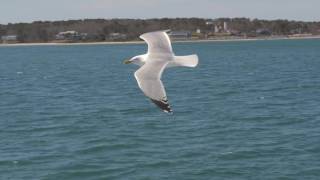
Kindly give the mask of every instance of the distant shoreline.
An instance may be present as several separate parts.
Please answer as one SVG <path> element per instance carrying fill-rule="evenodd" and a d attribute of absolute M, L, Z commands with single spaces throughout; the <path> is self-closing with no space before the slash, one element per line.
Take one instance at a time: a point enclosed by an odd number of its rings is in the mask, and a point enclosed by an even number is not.
<path fill-rule="evenodd" d="M 229 38 L 231 37 L 212 39 L 201 39 L 181 40 L 174 40 L 171 42 L 176 43 L 191 43 L 212 42 L 226 42 L 247 41 L 254 41 L 275 40 L 287 40 L 308 39 L 320 39 L 320 35 L 314 35 L 312 36 L 291 37 L 285 36 L 268 37 L 250 38 L 246 38 L 238 37 L 240 38 L 235 37 Z M 56 43 L 52 42 L 44 43 L 20 43 L 4 44 L 0 44 L 0 47 L 4 47 L 23 46 L 62 46 L 83 45 L 117 45 L 138 44 L 144 44 L 145 42 L 141 40 L 142 41 L 132 41 L 112 42 L 107 42 L 109 41 L 101 42 L 87 42 L 67 43 Z"/>

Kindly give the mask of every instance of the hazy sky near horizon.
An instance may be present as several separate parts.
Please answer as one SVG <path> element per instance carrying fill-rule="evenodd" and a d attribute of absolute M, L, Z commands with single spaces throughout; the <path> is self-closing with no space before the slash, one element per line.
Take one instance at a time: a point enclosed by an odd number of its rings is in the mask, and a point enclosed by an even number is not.
<path fill-rule="evenodd" d="M 319 10 L 320 4 L 320 0 L 307 0 L 303 1 L 299 0 L 214 0 L 23 0 L 1 0 L 0 7 L 0 24 L 14 23 L 19 22 L 30 22 L 40 20 L 62 20 L 92 18 L 139 18 L 143 19 L 152 18 L 160 18 L 167 17 L 171 18 L 178 17 L 194 17 L 207 18 L 230 17 L 243 17 L 265 19 L 284 19 L 310 21 L 320 21 L 320 15 Z"/>

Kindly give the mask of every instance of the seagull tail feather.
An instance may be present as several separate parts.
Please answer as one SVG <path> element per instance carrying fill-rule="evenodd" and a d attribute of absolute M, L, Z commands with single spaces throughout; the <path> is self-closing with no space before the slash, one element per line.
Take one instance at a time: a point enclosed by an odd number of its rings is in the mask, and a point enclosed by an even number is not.
<path fill-rule="evenodd" d="M 168 64 L 167 67 L 175 67 L 179 66 L 188 67 L 196 67 L 198 64 L 198 57 L 195 53 L 194 55 L 182 56 L 175 56 L 173 61 Z"/>

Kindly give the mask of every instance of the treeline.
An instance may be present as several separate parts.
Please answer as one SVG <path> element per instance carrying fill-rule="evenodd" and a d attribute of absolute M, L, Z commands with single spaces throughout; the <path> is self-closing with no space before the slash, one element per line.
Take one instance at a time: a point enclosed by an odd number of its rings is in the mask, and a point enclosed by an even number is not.
<path fill-rule="evenodd" d="M 227 22 L 229 30 L 238 31 L 240 35 L 247 34 L 251 34 L 257 31 L 257 29 L 268 29 L 274 35 L 288 35 L 296 33 L 305 33 L 320 34 L 320 22 L 309 22 L 280 20 L 263 20 L 243 18 L 226 18 L 214 19 L 188 18 L 163 18 L 161 19 L 149 19 L 145 20 L 141 19 L 89 19 L 79 20 L 57 21 L 38 21 L 30 23 L 18 23 L 14 24 L 0 25 L 0 36 L 11 35 L 17 35 L 18 42 L 46 42 L 55 40 L 55 36 L 60 32 L 73 30 L 82 33 L 88 33 L 88 38 L 84 41 L 104 41 L 110 33 L 121 33 L 126 34 L 126 40 L 136 40 L 141 33 L 162 29 L 193 31 L 200 29 L 202 33 L 209 33 L 214 31 L 214 25 Z"/>

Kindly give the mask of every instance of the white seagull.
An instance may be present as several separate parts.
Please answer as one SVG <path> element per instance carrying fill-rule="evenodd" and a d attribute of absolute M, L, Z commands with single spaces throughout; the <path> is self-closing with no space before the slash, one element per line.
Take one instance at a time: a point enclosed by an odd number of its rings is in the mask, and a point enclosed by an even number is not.
<path fill-rule="evenodd" d="M 129 60 L 124 61 L 125 65 L 131 63 L 141 66 L 134 74 L 140 88 L 147 97 L 160 108 L 165 112 L 169 113 L 173 112 L 168 102 L 166 94 L 165 89 L 161 80 L 162 73 L 166 67 L 174 67 L 178 66 L 191 67 L 196 67 L 198 63 L 198 56 L 194 54 L 195 55 L 181 56 L 175 56 L 172 50 L 170 39 L 166 31 L 157 31 L 143 34 L 139 37 L 148 43 L 148 50 L 147 54 L 139 55 L 134 57 Z"/>

